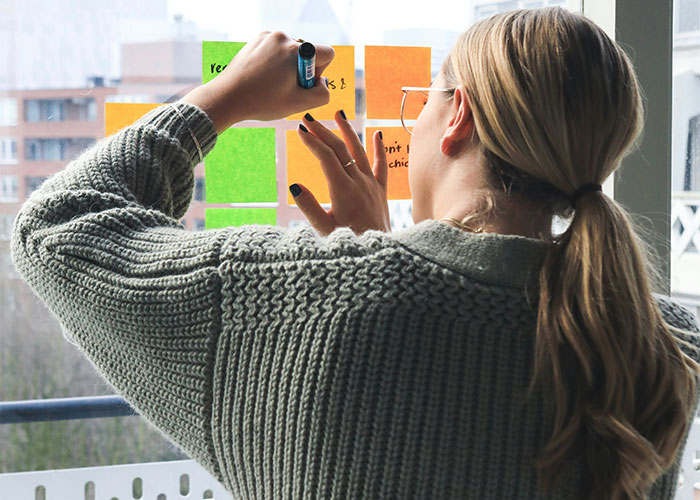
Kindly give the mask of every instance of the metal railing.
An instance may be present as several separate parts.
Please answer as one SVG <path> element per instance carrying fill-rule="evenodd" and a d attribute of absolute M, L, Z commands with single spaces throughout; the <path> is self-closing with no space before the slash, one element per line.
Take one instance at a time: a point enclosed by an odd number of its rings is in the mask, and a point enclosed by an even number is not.
<path fill-rule="evenodd" d="M 672 256 L 676 258 L 685 253 L 700 253 L 700 192 L 689 192 L 674 192 L 672 196 L 671 223 L 671 248 Z"/>
<path fill-rule="evenodd" d="M 118 396 L 99 396 L 95 397 L 81 397 L 0 402 L 0 424 L 6 424 L 55 421 L 138 415 L 136 411 L 122 398 Z"/>

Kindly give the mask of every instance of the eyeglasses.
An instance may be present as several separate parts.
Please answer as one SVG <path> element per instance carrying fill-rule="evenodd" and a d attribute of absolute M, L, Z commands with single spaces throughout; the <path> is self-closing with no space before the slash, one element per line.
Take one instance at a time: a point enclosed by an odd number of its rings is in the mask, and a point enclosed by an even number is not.
<path fill-rule="evenodd" d="M 401 105 L 401 111 L 400 113 L 401 123 L 404 129 L 410 134 L 412 133 L 408 128 L 405 123 L 404 116 L 404 111 L 406 106 L 406 102 L 410 92 L 421 93 L 425 98 L 424 106 L 427 102 L 428 96 L 429 96 L 428 92 L 433 91 L 448 92 L 452 92 L 452 89 L 447 89 L 428 87 L 402 87 L 403 95 Z"/>

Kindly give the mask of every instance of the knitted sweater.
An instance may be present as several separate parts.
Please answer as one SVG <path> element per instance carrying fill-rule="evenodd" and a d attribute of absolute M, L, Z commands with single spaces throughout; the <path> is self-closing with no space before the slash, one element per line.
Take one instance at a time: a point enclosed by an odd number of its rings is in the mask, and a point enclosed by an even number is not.
<path fill-rule="evenodd" d="M 583 486 L 578 467 L 574 465 L 563 486 L 547 497 L 537 492 L 531 461 L 551 432 L 553 420 L 541 391 L 525 399 L 532 363 L 536 306 L 529 294 L 548 243 L 516 236 L 465 233 L 432 219 L 395 233 L 369 231 L 359 237 L 344 227 L 323 238 L 309 227 L 246 226 L 199 232 L 186 231 L 178 222 L 190 203 L 198 154 L 184 121 L 169 107 L 162 107 L 84 153 L 32 194 L 18 214 L 11 248 L 17 269 L 58 318 L 66 332 L 113 387 L 147 419 L 215 476 L 238 499 L 570 499 Z M 210 119 L 195 106 L 178 105 L 206 154 L 214 145 L 217 137 Z M 697 323 L 687 310 L 659 297 L 666 320 L 681 328 L 697 330 Z M 679 469 L 675 465 L 654 484 L 651 499 L 672 499 Z"/>

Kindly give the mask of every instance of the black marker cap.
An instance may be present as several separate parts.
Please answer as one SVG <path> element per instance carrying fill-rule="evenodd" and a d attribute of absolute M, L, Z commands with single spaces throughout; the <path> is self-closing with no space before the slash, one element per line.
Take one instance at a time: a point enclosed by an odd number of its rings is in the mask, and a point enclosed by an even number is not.
<path fill-rule="evenodd" d="M 315 54 L 315 46 L 311 43 L 305 42 L 300 45 L 299 50 L 299 54 L 302 58 L 307 59 L 312 58 Z"/>

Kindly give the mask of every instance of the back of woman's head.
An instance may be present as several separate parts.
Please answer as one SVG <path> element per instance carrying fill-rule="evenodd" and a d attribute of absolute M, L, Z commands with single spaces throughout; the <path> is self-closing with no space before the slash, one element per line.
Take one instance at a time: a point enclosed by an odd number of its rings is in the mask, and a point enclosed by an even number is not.
<path fill-rule="evenodd" d="M 536 461 L 542 488 L 550 488 L 574 459 L 582 460 L 590 492 L 582 492 L 588 497 L 611 499 L 643 498 L 654 480 L 672 465 L 684 438 L 695 401 L 697 365 L 681 351 L 652 296 L 647 259 L 626 211 L 600 191 L 590 190 L 570 201 L 582 186 L 599 185 L 617 168 L 642 129 L 642 100 L 633 67 L 623 50 L 590 20 L 559 8 L 513 11 L 480 21 L 462 36 L 441 69 L 448 88 L 463 87 L 469 99 L 496 206 L 500 196 L 520 196 L 539 204 L 547 213 L 571 218 L 567 230 L 556 238 L 547 255 L 540 274 L 533 386 L 540 381 L 554 397 L 554 430 Z"/>

